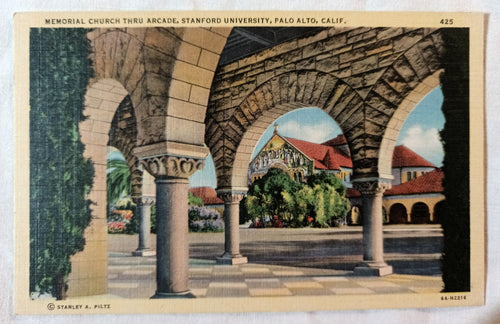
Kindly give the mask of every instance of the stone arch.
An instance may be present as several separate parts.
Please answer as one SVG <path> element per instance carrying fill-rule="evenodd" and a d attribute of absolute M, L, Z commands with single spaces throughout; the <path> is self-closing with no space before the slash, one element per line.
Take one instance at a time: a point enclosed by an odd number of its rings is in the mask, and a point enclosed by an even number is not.
<path fill-rule="evenodd" d="M 443 200 L 438 202 L 434 205 L 433 214 L 433 222 L 438 224 L 442 222 L 442 218 L 444 214 L 445 205 L 445 201 Z"/>
<path fill-rule="evenodd" d="M 430 211 L 428 205 L 423 202 L 418 202 L 414 204 L 413 205 L 411 211 L 411 223 L 416 224 L 421 224 L 430 223 Z"/>
<path fill-rule="evenodd" d="M 114 79 L 120 82 L 130 95 L 131 101 L 135 109 L 138 129 L 137 142 L 139 146 L 148 145 L 168 141 L 204 146 L 204 123 L 206 106 L 209 96 L 210 87 L 221 53 L 231 28 L 155 28 L 102 28 L 94 29 L 87 34 L 93 49 L 92 58 L 96 80 L 105 79 Z M 188 135 L 183 130 L 190 127 L 193 131 Z"/>
<path fill-rule="evenodd" d="M 93 187 L 87 197 L 94 203 L 91 207 L 92 211 L 92 220 L 85 232 L 86 244 L 84 250 L 71 257 L 72 271 L 68 278 L 68 296 L 80 296 L 106 293 L 106 276 L 107 252 L 106 237 L 107 233 L 106 206 L 106 185 L 107 149 L 112 121 L 118 108 L 128 94 L 124 88 L 118 81 L 111 79 L 102 79 L 89 85 L 86 93 L 84 115 L 86 119 L 79 123 L 79 130 L 82 142 L 85 146 L 84 157 L 92 160 L 95 174 Z M 85 268 L 90 261 L 96 266 L 96 270 L 88 273 L 78 270 Z"/>
<path fill-rule="evenodd" d="M 307 107 L 314 107 L 322 109 L 335 120 L 346 136 L 348 142 L 353 144 L 351 151 L 357 152 L 355 139 L 363 125 L 363 106 L 361 96 L 347 84 L 331 74 L 313 70 L 294 70 L 275 76 L 264 82 L 253 91 L 237 106 L 227 110 L 222 114 L 214 112 L 215 107 L 209 107 L 213 110 L 208 113 L 206 122 L 207 126 L 206 132 L 207 144 L 211 151 L 216 169 L 218 188 L 246 188 L 247 170 L 254 147 L 268 126 L 277 118 L 295 109 Z"/>
<path fill-rule="evenodd" d="M 407 217 L 408 217 L 406 208 L 403 204 L 399 203 L 395 203 L 390 207 L 389 212 L 389 222 L 392 224 L 403 224 L 407 223 Z"/>
<path fill-rule="evenodd" d="M 440 85 L 440 76 L 443 71 L 443 64 L 442 59 L 444 47 L 440 29 L 429 34 L 407 50 L 387 68 L 370 92 L 366 99 L 367 108 L 366 113 L 368 119 L 378 119 L 377 133 L 384 136 L 378 136 L 379 153 L 377 167 L 379 176 L 386 177 L 391 175 L 392 155 L 399 133 L 406 119 L 423 98 L 435 88 Z"/>
<path fill-rule="evenodd" d="M 135 198 L 141 197 L 142 193 L 142 179 L 143 171 L 139 166 L 137 157 L 132 153 L 136 145 L 137 131 L 137 124 L 134 111 L 130 97 L 127 95 L 118 107 L 110 126 L 108 145 L 114 147 L 120 151 L 127 162 L 131 173 L 132 189 L 132 197 Z"/>

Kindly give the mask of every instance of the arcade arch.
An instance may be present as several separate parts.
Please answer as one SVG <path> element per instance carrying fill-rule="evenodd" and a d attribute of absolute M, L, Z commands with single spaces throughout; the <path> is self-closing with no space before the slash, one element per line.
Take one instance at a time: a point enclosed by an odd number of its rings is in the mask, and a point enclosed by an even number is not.
<path fill-rule="evenodd" d="M 81 124 L 82 141 L 86 146 L 86 156 L 95 161 L 96 174 L 105 175 L 105 147 L 108 140 L 107 131 L 117 107 L 128 94 L 136 116 L 137 132 L 135 146 L 132 151 L 140 166 L 155 177 L 159 227 L 157 275 L 157 297 L 188 296 L 188 246 L 184 234 L 187 230 L 187 177 L 203 167 L 203 161 L 210 149 L 216 169 L 218 193 L 226 205 L 226 243 L 224 260 L 230 263 L 247 262 L 239 253 L 238 204 L 246 190 L 246 172 L 253 148 L 267 126 L 280 115 L 297 108 L 313 106 L 322 109 L 338 122 L 348 142 L 353 162 L 353 180 L 363 199 L 363 232 L 364 262 L 354 270 L 358 274 L 385 275 L 393 271 L 383 260 L 382 219 L 382 194 L 390 185 L 390 162 L 397 135 L 410 110 L 433 88 L 439 84 L 439 74 L 443 66 L 441 60 L 444 48 L 439 29 L 415 28 L 327 28 L 311 36 L 296 38 L 218 68 L 217 64 L 230 30 L 222 28 L 115 28 L 111 29 L 93 29 L 88 35 L 94 51 L 93 57 L 95 76 L 88 88 L 86 112 L 92 116 Z M 89 260 L 82 255 L 92 255 L 92 260 L 100 260 L 106 265 L 106 255 L 95 251 L 106 228 L 102 199 L 105 195 L 105 177 L 96 176 L 97 181 L 89 198 L 96 202 L 95 221 L 88 229 L 86 251 L 71 259 L 75 270 Z M 70 277 L 70 295 L 103 293 L 105 286 L 105 271 L 86 279 L 78 277 L 76 270 Z"/>
<path fill-rule="evenodd" d="M 119 82 L 113 79 L 103 79 L 90 84 L 86 93 L 84 114 L 87 118 L 79 124 L 79 128 L 82 141 L 85 145 L 84 156 L 93 161 L 95 173 L 93 187 L 88 196 L 93 202 L 92 211 L 93 218 L 85 236 L 87 242 L 83 251 L 72 256 L 71 260 L 73 269 L 68 278 L 68 296 L 75 296 L 106 293 L 106 277 L 100 266 L 90 271 L 90 274 L 77 270 L 90 262 L 106 267 L 107 262 L 107 246 L 106 242 L 107 228 L 107 203 L 106 199 L 107 159 L 108 146 L 112 146 L 119 150 L 124 157 L 131 172 L 132 190 L 132 198 L 139 208 L 140 235 L 138 250 L 133 252 L 139 255 L 151 253 L 149 239 L 149 222 L 150 208 L 156 199 L 151 175 L 140 167 L 139 161 L 133 151 L 136 145 L 137 127 L 135 111 L 129 94 Z"/>
<path fill-rule="evenodd" d="M 430 213 L 429 208 L 426 203 L 421 202 L 417 202 L 412 206 L 411 213 L 411 217 L 412 223 L 417 224 L 425 224 L 430 222 Z"/>
<path fill-rule="evenodd" d="M 390 207 L 388 220 L 389 218 L 389 223 L 394 224 L 406 224 L 408 221 L 407 209 L 404 205 L 400 203 L 396 203 Z"/>
<path fill-rule="evenodd" d="M 393 55 L 385 59 L 366 48 L 356 53 L 358 61 L 344 65 L 349 67 L 346 74 L 341 73 L 339 62 L 347 63 L 350 59 L 348 55 L 332 56 L 328 62 L 319 63 L 318 57 L 322 57 L 325 49 L 331 50 L 333 42 L 338 46 L 351 34 L 342 34 L 341 30 L 322 32 L 307 40 L 282 44 L 278 50 L 261 53 L 220 68 L 212 86 L 206 121 L 206 131 L 207 143 L 214 158 L 218 182 L 218 192 L 227 196 L 234 192 L 241 196 L 246 191 L 245 176 L 253 147 L 271 121 L 279 115 L 304 105 L 318 107 L 324 110 L 338 122 L 348 142 L 353 162 L 353 183 L 362 194 L 364 215 L 364 264 L 357 268 L 359 273 L 389 274 L 391 270 L 383 261 L 382 224 L 382 193 L 390 187 L 392 155 L 396 139 L 405 119 L 420 100 L 439 83 L 439 77 L 442 67 L 440 60 L 443 50 L 443 43 L 438 29 L 416 29 L 401 37 L 402 29 L 374 29 L 357 32 L 369 32 L 378 39 L 388 31 L 397 36 L 390 41 L 376 43 L 373 47 L 384 45 L 390 47 Z M 312 58 L 307 61 L 300 61 L 307 53 Z M 252 70 L 257 66 L 263 66 L 262 70 Z"/>
<path fill-rule="evenodd" d="M 435 204 L 433 210 L 433 222 L 436 223 L 440 223 L 442 222 L 442 218 L 444 214 L 445 202 L 446 201 L 442 200 Z"/>
<path fill-rule="evenodd" d="M 107 148 L 109 140 L 109 134 L 115 113 L 128 94 L 120 83 L 111 79 L 104 79 L 90 84 L 86 93 L 84 114 L 87 118 L 80 123 L 79 128 L 81 140 L 85 145 L 84 157 L 93 161 L 95 175 L 93 187 L 87 198 L 95 203 L 91 206 L 93 218 L 85 233 L 86 244 L 83 251 L 71 256 L 72 270 L 68 278 L 68 296 L 80 296 L 106 293 L 106 274 L 105 267 L 107 263 L 106 244 L 107 227 L 106 212 L 106 181 L 107 159 Z M 90 261 L 103 265 L 104 269 L 99 268 L 85 274 L 77 269 L 84 268 Z M 133 157 L 128 159 L 132 161 Z"/>

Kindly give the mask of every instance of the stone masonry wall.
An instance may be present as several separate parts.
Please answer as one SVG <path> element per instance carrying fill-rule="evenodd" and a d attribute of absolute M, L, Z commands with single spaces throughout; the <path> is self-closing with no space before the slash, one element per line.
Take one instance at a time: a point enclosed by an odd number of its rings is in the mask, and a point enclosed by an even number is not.
<path fill-rule="evenodd" d="M 329 28 L 307 38 L 295 39 L 219 68 L 212 86 L 206 121 L 206 137 L 217 169 L 226 170 L 218 173 L 218 182 L 229 187 L 233 164 L 241 140 L 265 111 L 279 106 L 316 107 L 323 109 L 337 121 L 348 141 L 352 154 L 355 178 L 379 176 L 378 165 L 379 149 L 388 124 L 400 104 L 419 85 L 441 68 L 440 58 L 444 49 L 439 30 L 422 28 Z M 241 122 L 243 113 L 245 121 Z"/>
<path fill-rule="evenodd" d="M 118 28 L 106 29 L 95 29 L 88 33 L 94 52 L 93 57 L 96 80 L 111 78 L 120 82 L 129 94 L 136 114 L 138 128 L 137 145 L 145 145 L 168 141 L 172 141 L 198 145 L 204 145 L 204 120 L 211 82 L 222 50 L 230 31 L 226 28 Z M 183 130 L 189 127 L 193 131 L 188 134 Z"/>
<path fill-rule="evenodd" d="M 138 167 L 138 158 L 132 153 L 136 145 L 137 131 L 137 125 L 134 111 L 129 95 L 119 105 L 111 124 L 109 132 L 109 140 L 108 145 L 114 147 L 120 151 L 127 162 L 131 173 L 132 189 L 132 197 L 141 197 L 142 191 L 142 172 Z"/>

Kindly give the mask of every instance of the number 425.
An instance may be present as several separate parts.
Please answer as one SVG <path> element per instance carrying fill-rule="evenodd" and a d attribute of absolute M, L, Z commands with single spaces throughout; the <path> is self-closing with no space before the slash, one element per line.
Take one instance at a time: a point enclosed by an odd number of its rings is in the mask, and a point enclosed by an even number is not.
<path fill-rule="evenodd" d="M 441 19 L 440 23 L 446 25 L 453 25 L 454 21 L 452 17 L 451 19 Z"/>

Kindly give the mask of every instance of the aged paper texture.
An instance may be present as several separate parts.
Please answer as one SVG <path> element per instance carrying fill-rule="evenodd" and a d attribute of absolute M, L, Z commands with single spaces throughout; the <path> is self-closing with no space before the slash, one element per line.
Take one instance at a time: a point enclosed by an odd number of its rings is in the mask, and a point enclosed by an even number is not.
<path fill-rule="evenodd" d="M 272 312 L 388 308 L 452 307 L 484 304 L 485 283 L 484 15 L 464 13 L 259 12 L 193 12 L 97 12 L 19 13 L 15 15 L 15 251 L 14 306 L 16 314 L 72 314 Z"/>

